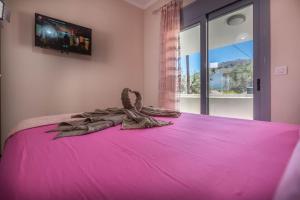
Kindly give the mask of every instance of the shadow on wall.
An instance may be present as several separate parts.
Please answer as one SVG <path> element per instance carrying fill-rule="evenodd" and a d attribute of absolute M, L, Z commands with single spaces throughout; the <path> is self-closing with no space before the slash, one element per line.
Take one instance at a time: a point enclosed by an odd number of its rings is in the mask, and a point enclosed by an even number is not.
<path fill-rule="evenodd" d="M 92 28 L 92 56 L 83 55 L 74 53 L 66 54 L 56 50 L 50 49 L 45 49 L 35 46 L 35 24 L 34 19 L 35 21 L 34 13 L 19 12 L 18 15 L 19 26 L 17 32 L 23 34 L 19 34 L 19 44 L 22 46 L 27 46 L 32 48 L 32 52 L 40 54 L 44 54 L 52 56 L 57 56 L 65 58 L 85 60 L 86 61 L 91 61 L 96 62 L 105 63 L 109 62 L 110 58 L 110 49 L 113 38 L 109 34 L 103 33 L 100 31 Z"/>

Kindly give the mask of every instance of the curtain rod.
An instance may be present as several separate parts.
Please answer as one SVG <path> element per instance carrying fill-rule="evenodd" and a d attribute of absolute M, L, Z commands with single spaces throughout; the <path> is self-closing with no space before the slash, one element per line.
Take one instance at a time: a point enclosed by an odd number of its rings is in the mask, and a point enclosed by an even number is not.
<path fill-rule="evenodd" d="M 163 8 L 166 6 L 167 6 L 171 3 L 173 2 L 171 1 L 167 3 L 157 9 L 152 11 L 152 14 L 156 14 L 160 12 L 162 9 Z M 184 0 L 175 0 L 175 2 L 181 2 Z"/>

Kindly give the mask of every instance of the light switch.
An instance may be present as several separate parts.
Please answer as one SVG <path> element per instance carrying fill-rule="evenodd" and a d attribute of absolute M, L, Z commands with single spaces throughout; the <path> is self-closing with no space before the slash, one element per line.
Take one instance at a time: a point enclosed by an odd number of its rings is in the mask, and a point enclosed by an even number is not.
<path fill-rule="evenodd" d="M 275 70 L 274 74 L 277 75 L 287 75 L 288 73 L 288 67 L 286 66 L 278 66 L 274 68 L 276 69 Z"/>

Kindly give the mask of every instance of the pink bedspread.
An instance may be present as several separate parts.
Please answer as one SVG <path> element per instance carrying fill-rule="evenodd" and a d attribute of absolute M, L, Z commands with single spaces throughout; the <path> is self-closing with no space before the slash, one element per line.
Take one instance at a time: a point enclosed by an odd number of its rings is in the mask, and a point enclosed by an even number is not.
<path fill-rule="evenodd" d="M 85 136 L 66 138 L 52 141 L 53 135 L 44 132 L 51 129 L 54 125 L 43 126 L 22 131 L 12 137 L 7 141 L 3 157 L 0 164 L 0 200 L 77 200 L 81 199 L 96 200 L 271 200 L 273 196 L 299 138 L 299 126 L 262 122 L 219 118 L 186 114 L 178 119 L 172 119 L 176 125 L 159 128 L 140 130 L 121 131 L 119 126 Z"/>

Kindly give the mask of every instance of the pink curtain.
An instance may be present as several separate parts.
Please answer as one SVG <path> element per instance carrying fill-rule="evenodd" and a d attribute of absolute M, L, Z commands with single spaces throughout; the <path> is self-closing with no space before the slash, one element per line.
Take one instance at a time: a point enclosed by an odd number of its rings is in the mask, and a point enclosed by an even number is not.
<path fill-rule="evenodd" d="M 181 71 L 179 63 L 179 45 L 180 23 L 180 16 L 181 2 L 177 0 L 173 0 L 161 9 L 161 32 L 160 67 L 159 100 L 159 106 L 163 108 L 169 109 L 178 110 L 179 106 L 179 95 L 180 79 Z"/>

